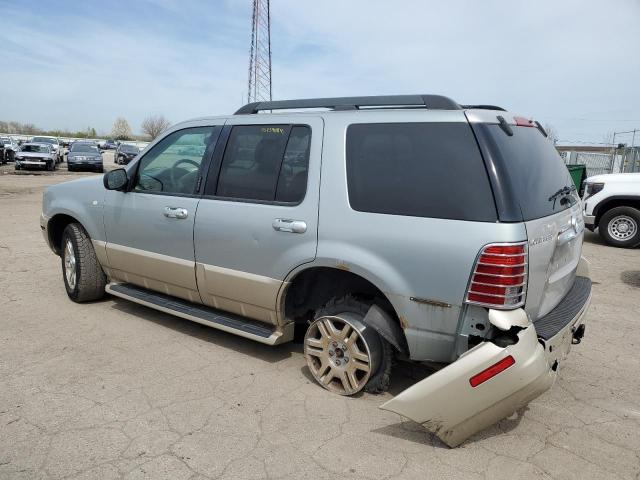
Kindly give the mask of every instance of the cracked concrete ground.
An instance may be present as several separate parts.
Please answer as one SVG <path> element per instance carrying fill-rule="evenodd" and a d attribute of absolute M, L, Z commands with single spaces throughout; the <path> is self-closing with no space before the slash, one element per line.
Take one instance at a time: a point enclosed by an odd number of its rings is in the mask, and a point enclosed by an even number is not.
<path fill-rule="evenodd" d="M 343 479 L 480 478 L 640 479 L 640 328 L 640 250 L 620 250 L 604 246 L 596 235 L 587 232 L 584 253 L 591 260 L 594 292 L 585 341 L 573 349 L 552 390 L 531 403 L 526 410 L 477 435 L 457 449 L 449 449 L 416 424 L 377 408 L 384 400 L 426 375 L 425 370 L 403 365 L 395 370 L 392 391 L 382 396 L 338 397 L 313 384 L 298 344 L 268 347 L 111 297 L 96 303 L 77 305 L 67 299 L 61 277 L 60 262 L 45 246 L 38 224 L 42 187 L 71 178 L 65 174 L 21 176 L 0 173 L 0 443 L 0 478 L 5 479 L 163 479 L 305 479 Z"/>

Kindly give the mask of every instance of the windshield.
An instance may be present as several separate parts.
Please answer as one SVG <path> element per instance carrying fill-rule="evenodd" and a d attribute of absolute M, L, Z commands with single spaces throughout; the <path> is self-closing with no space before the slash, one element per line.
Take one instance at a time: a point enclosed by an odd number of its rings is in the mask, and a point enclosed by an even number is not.
<path fill-rule="evenodd" d="M 138 151 L 139 151 L 137 147 L 130 145 L 122 145 L 120 148 L 121 150 L 129 153 L 138 153 Z"/>
<path fill-rule="evenodd" d="M 9 138 L 5 137 L 0 137 L 0 143 L 7 144 L 11 143 L 11 140 Z"/>
<path fill-rule="evenodd" d="M 85 144 L 74 144 L 71 149 L 71 152 L 76 153 L 93 153 L 98 154 L 99 152 L 97 148 L 93 145 Z"/>
<path fill-rule="evenodd" d="M 552 142 L 536 128 L 523 126 L 511 126 L 514 135 L 510 136 L 497 124 L 477 124 L 480 134 L 486 136 L 501 176 L 506 179 L 522 214 L 523 220 L 527 221 L 555 214 L 575 204 L 578 200 L 576 190 L 568 170 Z"/>
<path fill-rule="evenodd" d="M 32 145 L 28 144 L 23 146 L 21 149 L 22 152 L 45 153 L 49 153 L 49 147 L 44 145 Z"/>
<path fill-rule="evenodd" d="M 53 144 L 58 142 L 54 139 L 49 137 L 34 137 L 32 141 L 35 142 L 42 143 L 46 143 Z"/>

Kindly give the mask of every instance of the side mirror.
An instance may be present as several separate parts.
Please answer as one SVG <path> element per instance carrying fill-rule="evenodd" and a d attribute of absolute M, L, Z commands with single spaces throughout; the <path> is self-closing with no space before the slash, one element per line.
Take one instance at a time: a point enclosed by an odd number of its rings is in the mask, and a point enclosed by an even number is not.
<path fill-rule="evenodd" d="M 116 190 L 121 191 L 125 189 L 128 183 L 128 176 L 126 170 L 121 168 L 107 172 L 103 178 L 104 187 L 109 190 Z"/>

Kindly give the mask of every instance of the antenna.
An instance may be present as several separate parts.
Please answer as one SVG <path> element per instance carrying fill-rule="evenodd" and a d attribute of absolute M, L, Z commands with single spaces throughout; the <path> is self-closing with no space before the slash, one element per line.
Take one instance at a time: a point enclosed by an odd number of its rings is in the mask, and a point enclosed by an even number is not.
<path fill-rule="evenodd" d="M 272 78 L 271 59 L 270 20 L 270 0 L 252 0 L 253 5 L 252 22 L 252 30 L 248 78 L 248 103 L 260 101 L 272 101 L 272 95 L 271 76 Z"/>

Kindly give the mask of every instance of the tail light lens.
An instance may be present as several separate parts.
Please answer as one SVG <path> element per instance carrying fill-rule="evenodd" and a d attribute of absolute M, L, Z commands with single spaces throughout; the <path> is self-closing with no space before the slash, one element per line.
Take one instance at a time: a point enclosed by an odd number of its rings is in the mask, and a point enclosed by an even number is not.
<path fill-rule="evenodd" d="M 514 309 L 524 305 L 526 296 L 528 253 L 526 242 L 516 244 L 493 244 L 485 246 L 481 251 L 474 266 L 473 272 L 466 295 L 466 302 L 497 309 Z"/>

